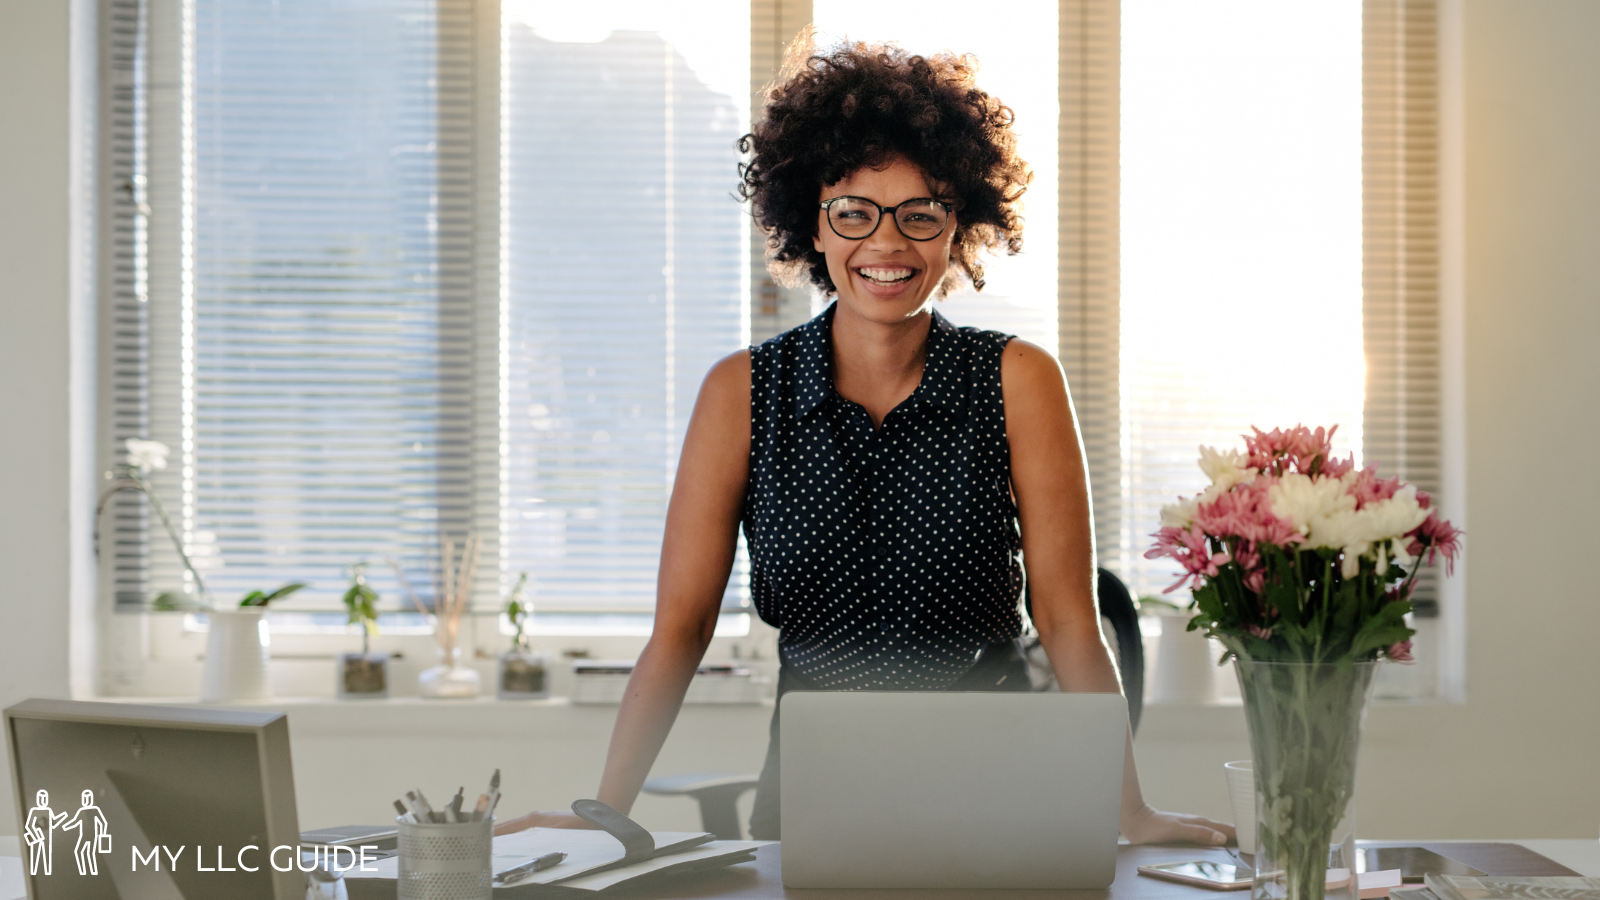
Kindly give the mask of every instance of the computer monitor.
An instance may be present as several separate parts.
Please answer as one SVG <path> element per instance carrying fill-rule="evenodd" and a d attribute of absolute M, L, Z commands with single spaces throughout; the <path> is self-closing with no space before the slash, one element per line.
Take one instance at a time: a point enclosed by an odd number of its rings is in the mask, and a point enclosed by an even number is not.
<path fill-rule="evenodd" d="M 5 726 L 21 829 L 23 864 L 30 899 L 43 900 L 132 897 L 172 900 L 219 897 L 303 900 L 307 879 L 299 864 L 299 839 L 286 715 L 267 711 L 32 699 L 5 709 Z"/>

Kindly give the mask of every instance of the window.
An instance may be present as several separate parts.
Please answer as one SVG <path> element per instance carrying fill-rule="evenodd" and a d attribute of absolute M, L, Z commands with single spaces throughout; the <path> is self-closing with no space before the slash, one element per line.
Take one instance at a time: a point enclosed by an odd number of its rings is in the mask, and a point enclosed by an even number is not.
<path fill-rule="evenodd" d="M 1339 423 L 1342 447 L 1441 496 L 1436 8 L 1432 0 L 1370 0 L 1359 6 L 1303 6 L 1241 0 L 1189 3 L 1154 0 L 1072 0 L 1061 4 L 1061 356 L 1073 387 L 1090 470 L 1101 563 L 1123 574 L 1137 593 L 1154 593 L 1170 582 L 1170 573 L 1142 558 L 1162 503 L 1200 488 L 1195 447 L 1203 442 L 1232 446 L 1250 425 Z M 1420 620 L 1441 613 L 1436 573 L 1426 572 L 1415 595 Z M 1425 661 L 1453 665 L 1436 642 L 1446 637 L 1430 622 L 1421 622 Z M 1431 669 L 1396 692 L 1430 693 L 1454 674 Z M 1459 641 L 1459 615 L 1442 620 Z"/>
<path fill-rule="evenodd" d="M 773 287 L 743 207 L 732 201 L 737 139 L 788 38 L 813 19 L 823 40 L 891 37 L 914 51 L 957 49 L 979 56 L 981 83 L 1014 107 L 1024 157 L 1033 164 L 1024 253 L 992 262 L 987 290 L 950 297 L 943 309 L 956 322 L 1010 331 L 1059 352 L 1074 393 L 1091 474 L 1100 558 L 1144 593 L 1162 587 L 1169 573 L 1141 558 L 1161 503 L 1196 488 L 1195 445 L 1232 442 L 1249 424 L 1340 422 L 1343 446 L 1433 490 L 1438 487 L 1438 340 L 1433 247 L 1432 2 L 1415 0 L 1294 8 L 1261 0 L 1038 0 L 991 18 L 926 3 L 912 18 L 885 2 L 802 1 L 566 4 L 540 0 L 292 0 L 266 5 L 217 0 L 106 0 L 109 212 L 104 455 L 124 437 L 153 437 L 174 447 L 174 465 L 156 480 L 217 601 L 293 579 L 311 581 L 295 608 L 333 610 L 350 564 L 364 559 L 391 612 L 402 595 L 387 558 L 424 592 L 438 580 L 439 542 L 473 533 L 485 541 L 473 595 L 486 612 L 524 570 L 541 613 L 638 620 L 652 605 L 659 535 L 679 446 L 702 374 L 719 356 L 809 318 L 818 298 Z M 131 609 L 185 577 L 138 503 L 118 501 L 105 574 L 119 605 Z M 748 605 L 742 554 L 724 597 L 729 613 Z"/>
<path fill-rule="evenodd" d="M 174 449 L 174 466 L 156 477 L 215 603 L 294 579 L 311 583 L 285 610 L 335 610 L 351 564 L 363 560 L 388 609 L 407 611 L 391 559 L 425 598 L 439 579 L 440 542 L 473 534 L 484 540 L 473 596 L 489 612 L 522 571 L 541 613 L 634 614 L 651 610 L 661 525 L 679 447 L 702 375 L 716 359 L 746 343 L 750 328 L 747 214 L 730 197 L 749 106 L 749 4 L 727 0 L 680 12 L 638 4 L 584 9 L 532 0 L 479 5 L 468 0 L 250 4 L 219 0 L 116 0 L 109 4 L 110 47 L 125 90 L 115 94 L 113 151 L 124 192 L 115 208 L 116 256 L 132 262 L 114 278 L 109 455 L 124 437 L 159 438 Z M 112 581 L 119 606 L 138 609 L 155 591 L 190 580 L 166 545 L 146 538 L 146 513 L 137 502 L 118 502 Z M 747 606 L 743 557 L 725 595 L 729 612 Z"/>

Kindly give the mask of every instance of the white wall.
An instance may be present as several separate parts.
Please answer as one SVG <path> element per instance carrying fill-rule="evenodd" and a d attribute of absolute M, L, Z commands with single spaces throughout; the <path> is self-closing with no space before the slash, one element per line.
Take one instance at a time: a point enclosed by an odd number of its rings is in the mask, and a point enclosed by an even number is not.
<path fill-rule="evenodd" d="M 93 584 L 72 574 L 89 570 L 88 519 L 92 511 L 93 463 L 88 438 L 93 422 L 92 272 L 88 267 L 87 142 L 74 142 L 72 134 L 86 130 L 94 82 L 90 19 L 68 14 L 89 5 L 81 0 L 8 0 L 0 9 L 0 309 L 0 555 L 0 707 L 29 696 L 63 696 L 90 683 L 93 629 L 72 626 L 89 617 Z M 14 833 L 10 775 L 0 781 L 0 832 Z"/>
<path fill-rule="evenodd" d="M 1595 837 L 1600 819 L 1600 653 L 1596 653 L 1596 590 L 1590 586 L 1591 507 L 1600 497 L 1590 441 L 1600 442 L 1594 399 L 1600 369 L 1600 201 L 1600 106 L 1593 98 L 1600 62 L 1589 45 L 1600 29 L 1600 2 L 1468 0 L 1459 29 L 1464 91 L 1460 305 L 1464 478 L 1469 557 L 1463 569 L 1468 623 L 1466 703 L 1376 707 L 1369 718 L 1361 781 L 1361 832 L 1366 836 Z M 85 297 L 68 241 L 77 213 L 68 59 L 73 36 L 65 5 L 45 0 L 7 0 L 0 9 L 0 288 L 0 485 L 0 570 L 6 576 L 0 611 L 0 705 L 28 696 L 67 696 L 73 685 L 68 639 L 84 639 L 70 623 L 84 612 L 83 556 L 92 473 L 83 428 L 89 408 L 84 375 L 92 350 L 70 309 Z M 473 781 L 488 764 L 503 766 L 516 790 L 507 807 L 554 806 L 592 789 L 610 724 L 608 710 L 528 707 L 490 725 L 466 709 L 432 711 L 419 738 L 376 709 L 353 716 L 371 728 L 359 739 L 342 730 L 351 715 L 311 707 L 290 711 L 304 822 L 378 817 L 395 783 Z M 1227 817 L 1220 762 L 1246 755 L 1242 719 L 1234 710 L 1152 707 L 1137 742 L 1147 795 L 1158 805 Z M 765 738 L 761 710 L 688 710 L 660 770 L 754 766 Z M 677 805 L 640 805 L 651 825 L 672 828 Z"/>

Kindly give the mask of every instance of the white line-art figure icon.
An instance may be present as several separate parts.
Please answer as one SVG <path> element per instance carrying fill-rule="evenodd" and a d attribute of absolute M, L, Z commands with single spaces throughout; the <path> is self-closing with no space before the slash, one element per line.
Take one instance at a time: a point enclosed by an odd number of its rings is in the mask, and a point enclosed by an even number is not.
<path fill-rule="evenodd" d="M 29 849 L 30 875 L 39 875 L 41 867 L 45 875 L 51 875 L 52 863 L 53 831 L 69 818 L 65 813 L 55 814 L 48 805 L 48 792 L 40 789 L 36 794 L 36 805 L 29 811 L 24 828 L 25 841 Z"/>
<path fill-rule="evenodd" d="M 63 830 L 76 828 L 78 832 L 74 854 L 79 875 L 97 875 L 98 854 L 111 852 L 111 839 L 106 818 L 101 810 L 95 805 L 93 791 L 85 789 L 81 795 L 82 807 L 62 826 Z"/>

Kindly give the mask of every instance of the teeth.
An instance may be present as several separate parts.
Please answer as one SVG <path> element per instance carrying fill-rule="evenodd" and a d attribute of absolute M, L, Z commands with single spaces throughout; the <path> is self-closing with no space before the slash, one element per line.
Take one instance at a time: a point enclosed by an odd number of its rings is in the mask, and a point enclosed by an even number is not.
<path fill-rule="evenodd" d="M 909 268 L 897 267 L 864 267 L 858 270 L 863 277 L 878 283 L 889 284 L 909 279 L 913 273 Z"/>

